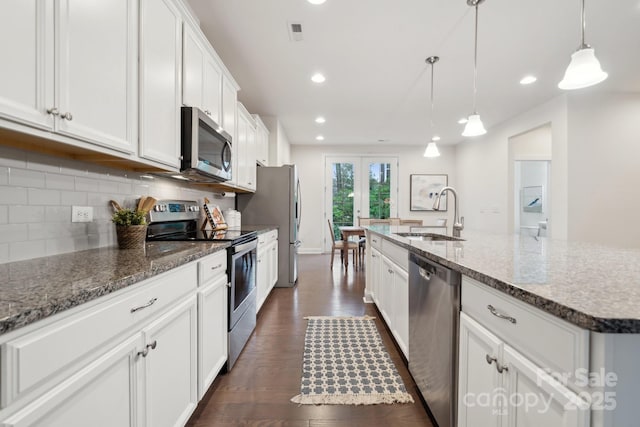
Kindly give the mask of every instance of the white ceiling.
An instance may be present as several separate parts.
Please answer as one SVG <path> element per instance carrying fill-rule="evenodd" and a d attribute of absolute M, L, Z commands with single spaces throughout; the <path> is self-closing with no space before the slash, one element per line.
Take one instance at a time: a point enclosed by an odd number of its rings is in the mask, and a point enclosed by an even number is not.
<path fill-rule="evenodd" d="M 382 138 L 394 144 L 425 144 L 429 138 L 429 67 L 425 62 L 426 57 L 437 54 L 441 59 L 435 67 L 436 132 L 443 137 L 441 143 L 449 144 L 461 141 L 462 126 L 456 120 L 472 113 L 473 43 L 473 10 L 462 0 L 329 0 L 317 7 L 304 0 L 187 0 L 201 21 L 201 27 L 241 87 L 239 98 L 250 112 L 279 117 L 292 144 L 321 144 L 314 139 L 319 133 L 325 136 L 324 144 L 375 144 Z M 492 126 L 561 94 L 558 85 L 580 38 L 580 0 L 486 0 L 479 9 L 478 110 L 489 132 Z M 587 90 L 640 91 L 640 0 L 587 0 L 587 43 L 591 44 L 609 77 L 603 84 Z M 294 42 L 289 39 L 287 21 L 299 21 L 303 24 L 304 42 Z M 317 71 L 323 72 L 328 80 L 322 85 L 311 83 L 310 76 Z M 538 76 L 538 82 L 522 87 L 518 81 L 527 74 Z M 313 121 L 319 114 L 327 118 L 323 126 Z"/>

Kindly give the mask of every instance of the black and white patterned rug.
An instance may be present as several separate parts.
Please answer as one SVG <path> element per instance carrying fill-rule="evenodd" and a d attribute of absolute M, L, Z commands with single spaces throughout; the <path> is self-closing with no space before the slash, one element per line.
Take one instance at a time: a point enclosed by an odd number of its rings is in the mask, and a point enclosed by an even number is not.
<path fill-rule="evenodd" d="M 401 378 L 383 344 L 372 317 L 307 317 L 308 321 L 305 339 L 301 393 L 290 400 L 300 404 L 337 404 L 360 405 L 402 403 L 412 403 L 413 399 L 407 391 Z"/>

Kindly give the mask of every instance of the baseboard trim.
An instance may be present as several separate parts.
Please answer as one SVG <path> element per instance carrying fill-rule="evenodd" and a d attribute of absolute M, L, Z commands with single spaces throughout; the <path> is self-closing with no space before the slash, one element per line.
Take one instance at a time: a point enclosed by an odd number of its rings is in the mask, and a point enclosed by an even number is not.
<path fill-rule="evenodd" d="M 298 253 L 302 255 L 307 254 L 322 254 L 324 253 L 322 249 L 318 248 L 299 248 L 298 251 Z"/>

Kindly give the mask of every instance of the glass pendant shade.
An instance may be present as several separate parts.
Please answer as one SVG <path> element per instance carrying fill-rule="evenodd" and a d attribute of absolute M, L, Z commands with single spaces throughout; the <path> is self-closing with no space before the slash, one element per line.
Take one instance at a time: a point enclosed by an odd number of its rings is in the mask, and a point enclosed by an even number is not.
<path fill-rule="evenodd" d="M 600 63 L 596 57 L 593 48 L 589 47 L 583 47 L 572 54 L 570 63 L 566 70 L 563 80 L 558 85 L 559 89 L 570 90 L 585 88 L 599 83 L 603 81 L 608 77 L 608 73 L 604 72 L 601 67 Z"/>
<path fill-rule="evenodd" d="M 462 136 L 469 137 L 482 135 L 486 134 L 486 130 L 478 114 L 474 113 L 474 114 L 470 115 L 463 131 Z"/>
<path fill-rule="evenodd" d="M 439 157 L 440 155 L 438 148 L 435 142 L 429 142 L 427 146 L 423 155 L 424 157 L 431 158 Z"/>

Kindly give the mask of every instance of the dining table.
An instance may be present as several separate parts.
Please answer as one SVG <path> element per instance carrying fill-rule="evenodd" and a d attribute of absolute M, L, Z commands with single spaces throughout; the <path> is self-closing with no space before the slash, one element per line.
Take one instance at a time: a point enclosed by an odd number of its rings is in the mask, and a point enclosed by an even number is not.
<path fill-rule="evenodd" d="M 348 241 L 351 236 L 361 237 L 365 237 L 365 228 L 360 226 L 338 226 L 343 241 Z M 360 249 L 357 253 L 358 259 L 357 264 L 362 265 L 362 260 L 360 260 Z M 345 256 L 345 265 L 348 265 L 348 257 Z"/>

